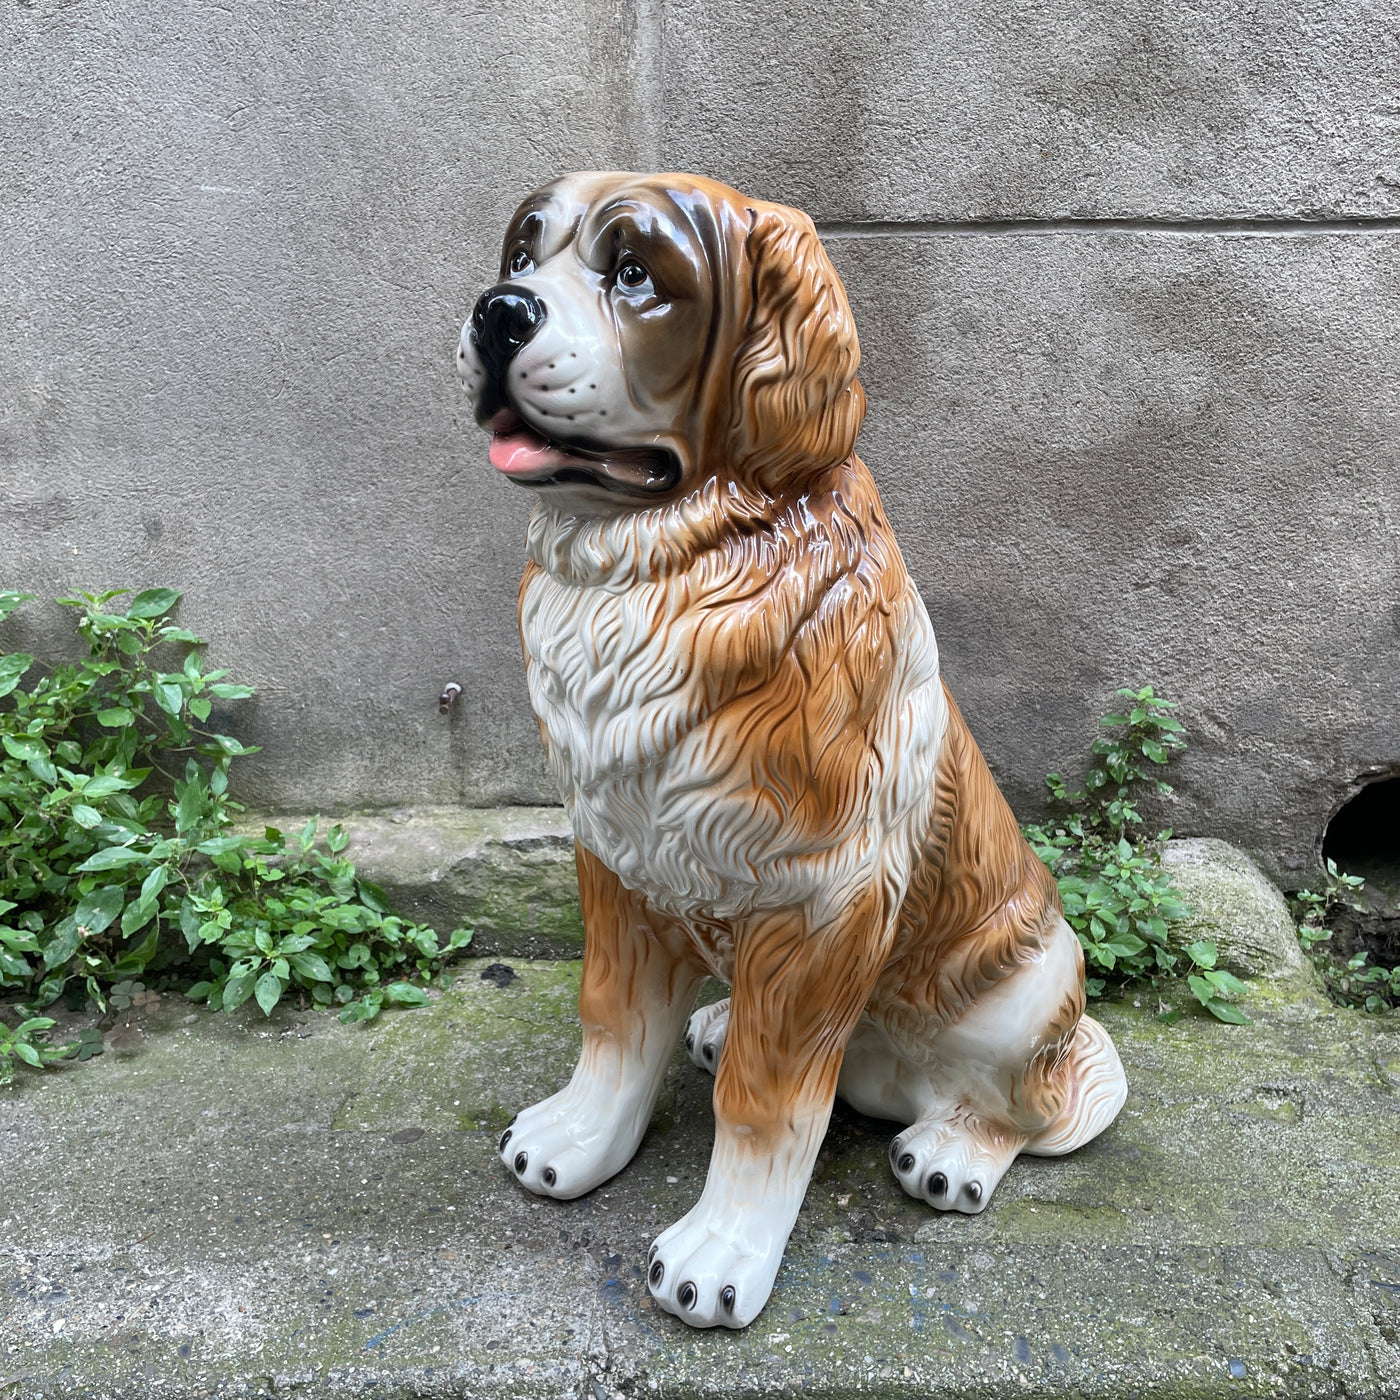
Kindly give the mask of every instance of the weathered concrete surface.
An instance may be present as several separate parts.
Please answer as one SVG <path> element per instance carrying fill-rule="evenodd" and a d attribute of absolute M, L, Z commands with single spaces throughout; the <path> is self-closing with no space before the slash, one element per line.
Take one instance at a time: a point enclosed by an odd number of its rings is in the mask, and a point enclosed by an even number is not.
<path fill-rule="evenodd" d="M 1119 4 L 803 6 L 762 16 L 727 0 L 687 7 L 650 0 L 368 5 L 28 0 L 1 9 L 0 234 L 7 257 L 0 297 L 0 584 L 49 595 L 81 586 L 169 584 L 186 590 L 184 617 L 260 695 L 229 722 L 265 751 L 248 763 L 244 791 L 267 809 L 552 802 L 521 674 L 513 611 L 528 497 L 490 470 L 451 369 L 456 328 L 491 279 L 503 223 L 522 192 L 563 168 L 684 163 L 803 204 L 824 222 L 856 303 L 872 412 L 862 441 L 939 631 L 955 693 L 1024 816 L 1035 813 L 1046 768 L 1077 766 L 1115 684 L 1149 679 L 1184 701 L 1194 738 L 1172 824 L 1243 844 L 1279 878 L 1311 880 L 1323 822 L 1360 773 L 1400 761 L 1396 599 L 1400 510 L 1400 284 L 1395 231 L 1238 239 L 1161 221 L 1400 214 L 1394 2 L 1215 7 Z M 0 645 L 50 653 L 73 636 L 59 609 L 35 605 L 5 626 Z M 1050 221 L 1046 237 L 935 236 L 948 219 Z M 450 679 L 465 687 L 450 718 L 435 703 Z M 1107 217 L 1130 217 L 1140 234 L 1095 231 Z"/>
<path fill-rule="evenodd" d="M 1400 215 L 1400 114 L 1390 77 L 1400 59 L 1400 31 L 1394 6 L 1354 0 L 1202 7 L 1184 0 L 1117 0 L 1109 6 L 1054 0 L 1015 6 L 964 5 L 948 0 L 827 0 L 789 5 L 765 15 L 757 43 L 753 10 L 743 0 L 708 0 L 666 7 L 665 168 L 707 167 L 725 179 L 807 208 L 820 220 L 972 220 L 1069 217 L 1222 218 Z"/>
<path fill-rule="evenodd" d="M 1180 703 L 1190 747 L 1168 774 L 1178 793 L 1156 816 L 1180 835 L 1219 835 L 1244 848 L 1287 888 L 1312 881 L 1325 822 L 1354 790 L 1353 777 L 1400 756 L 1400 348 L 1400 235 L 1237 237 L 1055 234 L 1032 236 L 837 239 L 829 247 L 855 302 L 871 409 L 858 447 L 875 474 L 911 571 L 927 600 L 948 680 L 1012 805 L 1026 819 L 1041 806 L 1047 769 L 1077 778 L 1116 686 L 1149 682 Z"/>
<path fill-rule="evenodd" d="M 0 245 L 6 250 L 0 361 L 0 584 L 51 597 L 78 587 L 166 584 L 185 590 L 184 622 L 216 641 L 216 655 L 262 692 L 242 715 L 265 752 L 250 765 L 250 790 L 285 804 L 515 801 L 549 796 L 511 628 L 527 497 L 491 471 L 452 369 L 456 336 L 477 295 L 495 279 L 503 223 L 524 192 L 563 169 L 646 164 L 634 19 L 625 0 L 564 0 L 549 4 L 388 0 L 372 5 L 247 3 L 35 0 L 0 10 Z M 72 639 L 71 623 L 52 606 L 0 638 L 42 653 Z M 465 686 L 451 720 L 438 716 L 437 696 L 450 679 Z"/>
<path fill-rule="evenodd" d="M 434 1006 L 351 1029 L 315 1012 L 219 1018 L 168 1000 L 120 1027 L 101 1060 L 21 1081 L 0 1097 L 0 1390 L 11 1400 L 78 1394 L 129 1397 L 256 1393 L 474 1397 L 760 1396 L 791 1389 L 818 1396 L 1225 1395 L 1394 1397 L 1400 1394 L 1400 1155 L 1400 1024 L 1259 994 L 1253 1026 L 1233 1029 L 1190 1016 L 1170 1029 L 1130 1003 L 1100 1007 L 1128 1066 L 1132 1094 L 1108 1134 L 1069 1159 L 1018 1162 L 982 1217 L 939 1217 L 902 1195 L 885 1165 L 886 1127 L 839 1110 L 768 1310 L 745 1334 L 695 1333 L 650 1307 L 640 1271 L 649 1240 L 696 1199 L 708 1158 L 710 1079 L 677 1057 L 651 1130 L 632 1166 L 587 1199 L 563 1205 L 526 1196 L 495 1162 L 495 1138 L 513 1111 L 562 1083 L 577 1044 L 577 964 L 518 963 L 516 981 L 497 988 L 472 963 Z"/>
<path fill-rule="evenodd" d="M 1199 936 L 1214 941 L 1221 956 L 1221 965 L 1243 976 L 1263 977 L 1278 981 L 1310 983 L 1314 974 L 1297 936 L 1296 923 L 1282 894 L 1243 852 L 1215 838 L 1190 838 L 1166 842 L 1161 862 L 1170 873 L 1175 891 L 1192 912 L 1179 929 L 1184 942 Z"/>

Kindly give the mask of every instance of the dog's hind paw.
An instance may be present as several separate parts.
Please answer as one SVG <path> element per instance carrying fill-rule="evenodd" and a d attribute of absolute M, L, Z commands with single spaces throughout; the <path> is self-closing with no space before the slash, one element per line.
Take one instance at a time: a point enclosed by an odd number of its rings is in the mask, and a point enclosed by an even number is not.
<path fill-rule="evenodd" d="M 889 1154 L 894 1174 L 906 1193 L 941 1210 L 955 1210 L 969 1214 L 980 1213 L 986 1206 L 996 1185 L 1025 1143 L 1025 1137 L 994 1131 L 967 1119 L 944 1119 L 916 1123 L 892 1139 Z"/>
<path fill-rule="evenodd" d="M 717 1072 L 729 1020 L 730 998 L 724 999 L 693 1012 L 687 1025 L 685 1036 L 685 1044 L 688 1055 L 695 1064 L 713 1074 Z"/>

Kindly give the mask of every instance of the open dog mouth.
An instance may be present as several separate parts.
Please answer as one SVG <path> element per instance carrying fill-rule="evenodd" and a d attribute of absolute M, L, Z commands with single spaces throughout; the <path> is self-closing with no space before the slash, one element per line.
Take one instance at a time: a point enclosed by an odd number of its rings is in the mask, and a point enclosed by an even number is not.
<path fill-rule="evenodd" d="M 499 408 L 485 424 L 493 434 L 489 455 L 490 462 L 499 472 L 522 484 L 534 488 L 558 484 L 588 484 L 616 491 L 651 494 L 664 492 L 675 486 L 680 476 L 680 465 L 672 452 L 662 448 L 611 448 L 552 440 L 539 433 L 510 408 Z"/>

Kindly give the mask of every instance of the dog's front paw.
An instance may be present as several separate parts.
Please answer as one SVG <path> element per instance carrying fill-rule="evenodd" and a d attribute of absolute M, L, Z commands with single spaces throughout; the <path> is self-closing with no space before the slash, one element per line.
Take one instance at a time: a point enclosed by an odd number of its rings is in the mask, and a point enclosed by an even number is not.
<path fill-rule="evenodd" d="M 688 1022 L 685 1035 L 686 1050 L 692 1062 L 713 1074 L 717 1072 L 729 1020 L 730 999 L 726 998 L 693 1013 Z"/>
<path fill-rule="evenodd" d="M 692 1326 L 741 1328 L 748 1325 L 767 1303 L 781 1261 L 788 1231 L 784 1230 L 779 1238 L 761 1222 L 738 1210 L 716 1219 L 702 1200 L 695 1208 L 658 1238 L 649 1255 L 648 1284 L 657 1304 Z"/>
<path fill-rule="evenodd" d="M 889 1155 L 896 1179 L 908 1194 L 941 1210 L 955 1210 L 969 1214 L 980 1213 L 988 1204 L 992 1191 L 1025 1143 L 1025 1138 L 992 1131 L 968 1120 L 921 1121 L 892 1139 Z"/>
<path fill-rule="evenodd" d="M 616 1096 L 608 1103 L 597 1096 L 579 1095 L 572 1086 L 520 1113 L 499 1141 L 500 1158 L 528 1190 L 560 1199 L 571 1199 L 586 1193 L 620 1171 L 634 1154 L 646 1124 L 638 1125 L 627 1112 L 620 1113 Z"/>

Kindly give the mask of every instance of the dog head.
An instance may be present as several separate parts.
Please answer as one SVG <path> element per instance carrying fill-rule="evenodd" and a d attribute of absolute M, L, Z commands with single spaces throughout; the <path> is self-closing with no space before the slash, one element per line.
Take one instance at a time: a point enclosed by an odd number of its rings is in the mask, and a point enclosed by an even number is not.
<path fill-rule="evenodd" d="M 502 473 L 571 509 L 592 513 L 625 510 L 683 495 L 716 477 L 776 497 L 851 454 L 865 407 L 857 375 L 859 348 L 845 291 L 806 214 L 746 197 L 699 176 L 610 173 L 571 174 L 535 192 L 519 207 L 504 238 L 500 281 L 482 295 L 461 334 L 456 360 L 480 423 L 494 433 L 489 460 Z"/>

